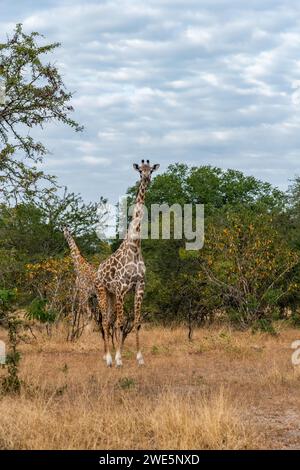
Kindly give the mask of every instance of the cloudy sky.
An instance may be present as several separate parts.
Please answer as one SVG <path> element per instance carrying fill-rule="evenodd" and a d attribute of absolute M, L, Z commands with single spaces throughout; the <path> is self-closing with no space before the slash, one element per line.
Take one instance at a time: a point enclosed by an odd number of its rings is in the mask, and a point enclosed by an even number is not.
<path fill-rule="evenodd" d="M 0 42 L 12 30 L 15 23 L 22 22 L 26 31 L 36 30 L 44 34 L 49 41 L 59 41 L 63 46 L 52 56 L 62 74 L 68 89 L 75 92 L 73 103 L 76 110 L 75 117 L 86 129 L 80 135 L 57 125 L 48 126 L 43 137 L 52 154 L 44 161 L 46 170 L 59 176 L 59 181 L 88 200 L 97 200 L 101 194 L 115 201 L 136 179 L 131 164 L 144 156 L 160 163 L 163 170 L 171 163 L 180 161 L 195 165 L 208 164 L 239 169 L 283 188 L 287 187 L 290 178 L 299 173 L 300 123 L 300 2 L 296 0 L 252 0 L 245 2 L 237 0 L 114 0 L 93 2 L 76 0 L 42 1 L 2 0 L 0 6 Z"/>

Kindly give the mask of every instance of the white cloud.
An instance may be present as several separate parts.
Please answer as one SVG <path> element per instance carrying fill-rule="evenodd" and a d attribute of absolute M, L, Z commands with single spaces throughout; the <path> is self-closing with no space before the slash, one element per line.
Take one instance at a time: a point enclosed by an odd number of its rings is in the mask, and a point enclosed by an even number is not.
<path fill-rule="evenodd" d="M 112 128 L 106 128 L 106 129 L 99 131 L 98 134 L 97 134 L 100 140 L 104 140 L 112 142 L 117 140 L 124 136 L 124 133 L 120 132 L 116 129 Z"/>
<path fill-rule="evenodd" d="M 205 30 L 204 28 L 194 27 L 189 26 L 184 33 L 185 37 L 192 43 L 201 46 L 209 46 L 213 38 L 213 32 L 209 30 Z"/>
<path fill-rule="evenodd" d="M 0 32 L 10 32 L 14 23 L 23 22 L 26 31 L 39 30 L 50 41 L 62 41 L 62 47 L 56 51 L 53 58 L 61 71 L 68 89 L 76 92 L 73 101 L 77 118 L 85 127 L 85 133 L 79 136 L 57 126 L 51 126 L 41 135 L 53 152 L 46 164 L 75 190 L 80 191 L 88 198 L 96 199 L 101 194 L 116 199 L 135 178 L 130 169 L 130 162 L 146 155 L 165 166 L 173 161 L 182 161 L 235 167 L 282 185 L 298 170 L 296 157 L 300 140 L 300 42 L 299 23 L 300 3 L 295 0 L 254 0 L 250 3 L 234 0 L 109 0 L 101 2 L 77 0 L 46 1 L 41 3 L 4 0 L 4 15 L 0 23 Z"/>
<path fill-rule="evenodd" d="M 103 157 L 99 157 L 95 156 L 86 155 L 82 157 L 82 161 L 92 166 L 96 166 L 100 165 L 101 166 L 105 166 L 110 165 L 111 161 L 107 158 Z"/>

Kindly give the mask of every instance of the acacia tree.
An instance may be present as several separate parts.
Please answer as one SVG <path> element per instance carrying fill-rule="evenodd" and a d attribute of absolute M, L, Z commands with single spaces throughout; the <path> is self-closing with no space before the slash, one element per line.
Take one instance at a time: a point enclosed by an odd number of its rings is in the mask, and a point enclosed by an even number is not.
<path fill-rule="evenodd" d="M 40 191 L 39 183 L 42 179 L 53 183 L 54 179 L 37 168 L 37 164 L 41 162 L 43 157 L 47 152 L 45 145 L 30 135 L 30 131 L 38 127 L 43 128 L 45 124 L 51 121 L 58 121 L 71 127 L 77 132 L 82 129 L 77 122 L 69 117 L 73 109 L 70 103 L 72 93 L 68 92 L 56 67 L 50 63 L 44 61 L 45 56 L 61 45 L 59 43 L 45 44 L 40 44 L 43 40 L 43 36 L 36 32 L 25 34 L 22 29 L 22 25 L 18 23 L 12 36 L 7 38 L 6 42 L 0 45 L 0 74 L 5 84 L 5 102 L 0 107 L 0 195 L 6 199 L 15 198 L 13 199 L 32 197 Z"/>

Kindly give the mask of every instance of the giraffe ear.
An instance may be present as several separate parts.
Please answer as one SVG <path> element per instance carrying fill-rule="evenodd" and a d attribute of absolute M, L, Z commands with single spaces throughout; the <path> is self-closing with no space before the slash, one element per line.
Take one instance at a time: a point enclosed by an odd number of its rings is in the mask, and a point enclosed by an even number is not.
<path fill-rule="evenodd" d="M 138 171 L 139 171 L 139 165 L 135 163 L 134 162 L 133 167 L 134 169 Z"/>
<path fill-rule="evenodd" d="M 154 164 L 152 168 L 152 171 L 155 171 L 159 169 L 160 165 L 161 164 Z"/>

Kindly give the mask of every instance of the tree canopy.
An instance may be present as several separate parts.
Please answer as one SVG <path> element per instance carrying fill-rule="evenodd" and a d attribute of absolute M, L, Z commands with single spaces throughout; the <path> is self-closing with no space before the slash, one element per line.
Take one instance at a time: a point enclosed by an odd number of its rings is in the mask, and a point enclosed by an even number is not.
<path fill-rule="evenodd" d="M 45 57 L 59 47 L 59 43 L 46 44 L 43 36 L 36 32 L 28 34 L 23 33 L 22 25 L 18 23 L 12 36 L 7 38 L 6 42 L 0 45 L 0 74 L 5 84 L 5 100 L 3 104 L 0 103 L 0 149 L 0 196 L 17 200 L 23 197 L 32 197 L 41 192 L 41 181 L 46 180 L 51 183 L 54 179 L 36 166 L 47 152 L 44 143 L 35 139 L 32 132 L 36 128 L 43 128 L 49 122 L 57 121 L 72 128 L 76 131 L 82 130 L 81 126 L 69 116 L 73 109 L 70 103 L 72 93 L 67 91 L 56 66 L 46 61 Z"/>

